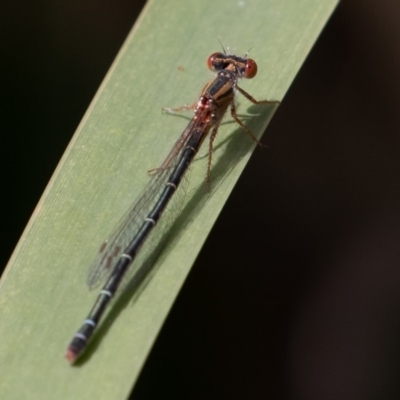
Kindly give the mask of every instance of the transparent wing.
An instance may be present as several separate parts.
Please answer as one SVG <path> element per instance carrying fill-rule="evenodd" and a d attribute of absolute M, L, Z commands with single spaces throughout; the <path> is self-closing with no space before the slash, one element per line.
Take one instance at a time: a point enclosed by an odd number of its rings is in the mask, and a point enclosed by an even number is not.
<path fill-rule="evenodd" d="M 182 152 L 196 122 L 192 120 L 175 144 L 162 165 L 151 173 L 151 179 L 125 215 L 121 219 L 116 228 L 106 241 L 102 243 L 96 257 L 90 267 L 86 283 L 91 290 L 109 277 L 113 271 L 113 267 L 136 233 L 143 223 L 145 219 L 157 202 L 160 194 L 163 190 L 173 169 L 179 161 Z"/>

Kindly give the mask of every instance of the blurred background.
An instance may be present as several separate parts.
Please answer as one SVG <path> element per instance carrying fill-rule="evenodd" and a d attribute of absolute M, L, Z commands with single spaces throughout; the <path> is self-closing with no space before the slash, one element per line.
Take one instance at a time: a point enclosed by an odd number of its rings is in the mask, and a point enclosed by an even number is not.
<path fill-rule="evenodd" d="M 400 3 L 388 0 L 343 0 L 327 25 L 276 114 L 262 141 L 269 147 L 266 151 L 256 151 L 202 251 L 162 331 L 132 395 L 132 399 L 237 399 L 398 399 L 400 395 L 400 188 L 400 114 L 398 107 L 400 92 Z M 0 2 L 0 102 L 2 206 L 0 267 L 5 266 L 30 216 L 70 139 L 142 7 L 145 1 L 111 0 L 63 1 Z"/>

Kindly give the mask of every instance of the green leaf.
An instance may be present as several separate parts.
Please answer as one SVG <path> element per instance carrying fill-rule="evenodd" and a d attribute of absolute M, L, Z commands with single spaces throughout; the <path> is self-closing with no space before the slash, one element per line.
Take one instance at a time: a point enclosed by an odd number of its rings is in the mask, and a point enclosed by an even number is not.
<path fill-rule="evenodd" d="M 101 243 L 111 231 L 149 179 L 146 171 L 159 165 L 187 123 L 187 118 L 162 114 L 161 107 L 175 107 L 195 101 L 204 85 L 213 75 L 205 68 L 205 61 L 210 54 L 220 50 L 219 39 L 232 53 L 243 54 L 249 49 L 258 66 L 258 74 L 253 80 L 241 82 L 241 86 L 256 98 L 281 100 L 335 6 L 337 0 L 249 0 L 189 1 L 165 0 L 148 3 L 111 68 L 71 142 L 41 199 L 3 275 L 0 288 L 0 399 L 118 399 L 127 397 L 187 274 L 250 155 L 254 144 L 234 123 L 223 123 L 218 134 L 213 161 L 211 193 L 204 193 L 204 182 L 207 160 L 205 147 L 194 162 L 188 191 L 182 212 L 162 240 L 162 250 L 145 284 L 134 294 L 126 292 L 112 306 L 82 360 L 75 366 L 70 366 L 64 358 L 64 351 L 72 336 L 90 309 L 97 295 L 96 291 L 89 292 L 84 284 L 89 266 Z M 257 137 L 264 131 L 274 111 L 274 107 L 254 106 L 239 97 L 239 113 Z"/>

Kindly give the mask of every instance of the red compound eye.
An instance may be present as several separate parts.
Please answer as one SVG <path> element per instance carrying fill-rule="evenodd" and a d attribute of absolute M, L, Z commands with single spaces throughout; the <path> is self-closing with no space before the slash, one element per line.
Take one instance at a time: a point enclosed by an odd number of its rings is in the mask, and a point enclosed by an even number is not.
<path fill-rule="evenodd" d="M 255 61 L 251 59 L 247 59 L 247 60 L 244 73 L 244 77 L 248 79 L 250 79 L 254 77 L 257 73 L 257 65 Z"/>
<path fill-rule="evenodd" d="M 221 57 L 221 53 L 217 52 L 209 56 L 207 60 L 207 66 L 210 70 L 215 71 L 217 71 L 217 69 L 215 65 L 215 59 Z"/>

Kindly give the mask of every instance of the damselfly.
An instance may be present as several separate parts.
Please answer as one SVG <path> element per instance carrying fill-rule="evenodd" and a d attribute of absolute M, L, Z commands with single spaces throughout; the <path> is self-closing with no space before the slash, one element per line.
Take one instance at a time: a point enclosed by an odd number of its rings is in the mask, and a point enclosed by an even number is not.
<path fill-rule="evenodd" d="M 128 213 L 126 218 L 110 238 L 102 244 L 88 279 L 88 285 L 92 286 L 101 279 L 107 280 L 87 318 L 73 338 L 67 349 L 66 357 L 69 362 L 73 363 L 85 348 L 101 318 L 107 306 L 119 287 L 122 279 L 132 264 L 137 254 L 162 215 L 204 140 L 210 132 L 207 174 L 207 185 L 209 181 L 213 145 L 220 123 L 229 106 L 231 116 L 252 139 L 259 144 L 258 140 L 236 115 L 235 92 L 238 91 L 250 101 L 255 104 L 275 104 L 280 102 L 264 100 L 259 102 L 237 85 L 239 78 L 253 78 L 257 72 L 257 66 L 254 60 L 247 58 L 218 52 L 211 55 L 207 61 L 208 68 L 217 73 L 215 79 L 211 80 L 204 88 L 197 102 L 191 105 L 173 109 L 165 109 L 169 111 L 194 110 L 194 116 L 187 126 L 160 167 L 153 171 L 151 179 Z"/>

